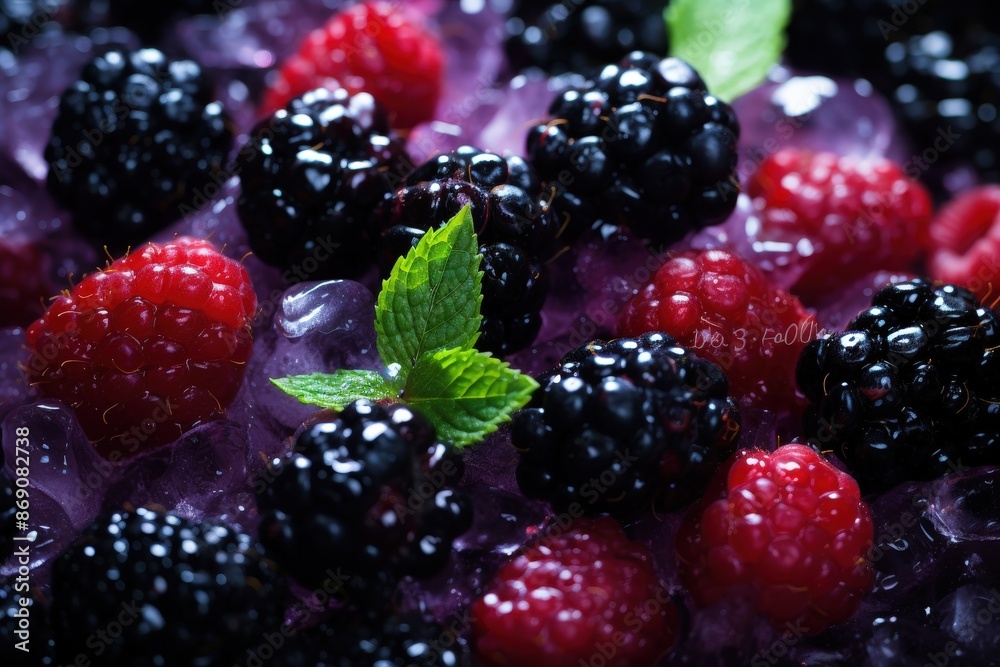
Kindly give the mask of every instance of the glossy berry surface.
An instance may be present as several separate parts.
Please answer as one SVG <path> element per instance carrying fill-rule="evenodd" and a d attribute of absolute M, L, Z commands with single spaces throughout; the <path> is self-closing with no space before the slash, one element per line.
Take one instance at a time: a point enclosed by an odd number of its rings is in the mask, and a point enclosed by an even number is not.
<path fill-rule="evenodd" d="M 54 636 L 60 664 L 71 664 L 79 654 L 88 656 L 94 665 L 134 665 L 138 667 L 179 664 L 207 667 L 244 660 L 248 648 L 258 646 L 264 633 L 279 630 L 284 616 L 286 585 L 275 565 L 263 556 L 258 544 L 248 535 L 218 522 L 195 523 L 172 514 L 141 509 L 99 516 L 53 563 L 52 586 L 52 612 Z"/>
<path fill-rule="evenodd" d="M 626 517 L 654 508 L 677 509 L 698 496 L 718 465 L 734 451 L 739 433 L 739 410 L 729 397 L 727 380 L 721 368 L 681 347 L 669 335 L 653 332 L 634 338 L 621 338 L 608 342 L 598 340 L 567 353 L 557 369 L 544 374 L 529 406 L 515 414 L 511 441 L 518 454 L 517 479 L 521 489 L 527 496 L 548 500 L 558 509 L 590 514 L 609 513 Z"/>
<path fill-rule="evenodd" d="M 699 74 L 684 61 L 636 51 L 615 64 L 605 66 L 593 80 L 559 94 L 549 107 L 550 120 L 531 129 L 527 137 L 527 156 L 554 197 L 553 206 L 574 230 L 603 225 L 630 227 L 642 237 L 664 244 L 678 241 L 693 230 L 722 222 L 735 209 L 739 188 L 735 178 L 739 124 L 730 106 L 709 94 Z"/>
<path fill-rule="evenodd" d="M 794 296 L 770 284 L 759 269 L 736 254 L 723 250 L 689 251 L 674 254 L 625 306 L 618 323 L 618 334 L 633 337 L 651 331 L 662 331 L 674 337 L 680 345 L 717 364 L 725 371 L 731 395 L 749 406 L 777 411 L 788 410 L 804 401 L 795 388 L 794 366 L 804 345 L 819 334 L 819 325 L 814 316 Z"/>
<path fill-rule="evenodd" d="M 79 80 L 63 92 L 45 151 L 48 166 L 47 185 L 55 200 L 72 213 L 74 226 L 95 243 L 117 252 L 148 238 L 156 230 L 200 207 L 227 178 L 226 164 L 233 137 L 231 124 L 221 104 L 216 99 L 211 80 L 195 61 L 172 60 L 157 49 L 145 48 L 133 51 L 111 50 L 93 58 L 83 69 Z"/>
<path fill-rule="evenodd" d="M 355 277 L 373 264 L 375 243 L 370 212 L 390 195 L 403 172 L 407 160 L 403 141 L 390 129 L 385 111 L 367 92 L 351 96 L 345 89 L 317 89 L 291 101 L 287 106 L 255 126 L 247 143 L 240 149 L 236 163 L 242 182 L 236 208 L 253 250 L 262 261 L 288 271 L 289 281 Z"/>
<path fill-rule="evenodd" d="M 871 306 L 854 317 L 843 332 L 834 332 L 808 344 L 797 365 L 798 384 L 813 404 L 806 416 L 806 432 L 813 443 L 842 457 L 866 493 L 884 490 L 906 480 L 931 479 L 968 466 L 991 464 L 1000 461 L 998 450 L 1000 381 L 996 372 L 1000 327 L 997 316 L 965 288 L 918 279 L 886 286 L 874 295 Z"/>
<path fill-rule="evenodd" d="M 664 10 L 668 0 L 576 0 L 570 5 L 563 3 L 516 0 L 505 23 L 505 53 L 514 72 L 537 67 L 553 75 L 571 71 L 587 74 L 606 63 L 616 61 L 635 50 L 664 55 L 668 52 L 668 38 L 665 22 L 649 19 Z"/>
<path fill-rule="evenodd" d="M 305 38 L 296 53 L 284 62 L 266 93 L 262 107 L 266 115 L 286 106 L 290 100 L 316 88 L 345 88 L 352 94 L 367 92 L 386 108 L 391 126 L 403 130 L 432 119 L 443 87 L 444 55 L 437 36 L 406 12 L 405 3 L 377 0 L 351 4 L 332 15 L 328 21 Z"/>
<path fill-rule="evenodd" d="M 932 207 L 930 196 L 922 185 L 907 176 L 899 165 L 884 158 L 876 158 L 865 161 L 832 153 L 785 148 L 767 157 L 747 185 L 747 192 L 753 199 L 759 226 L 752 233 L 754 242 L 786 245 L 800 255 L 801 274 L 789 290 L 808 303 L 873 270 L 903 270 L 912 268 L 926 250 Z"/>
<path fill-rule="evenodd" d="M 522 349 L 534 341 L 542 323 L 540 312 L 548 292 L 548 271 L 545 264 L 554 254 L 561 229 L 554 212 L 542 201 L 540 184 L 530 167 L 518 156 L 505 157 L 470 146 L 464 146 L 448 153 L 437 156 L 420 165 L 407 176 L 405 183 L 376 213 L 381 235 L 379 241 L 379 264 L 383 275 L 388 275 L 396 261 L 414 246 L 428 229 L 443 226 L 466 205 L 470 205 L 482 257 L 483 291 L 481 335 L 476 347 L 500 354 Z"/>
<path fill-rule="evenodd" d="M 347 406 L 336 418 L 310 425 L 298 437 L 291 455 L 273 460 L 257 492 L 262 512 L 261 539 L 270 554 L 299 582 L 310 587 L 320 586 L 335 573 L 345 576 L 336 595 L 350 605 L 376 610 L 385 603 L 402 577 L 427 578 L 439 572 L 449 560 L 453 540 L 471 526 L 472 512 L 468 498 L 455 487 L 464 470 L 463 460 L 452 446 L 436 440 L 433 427 L 422 417 L 401 404 L 381 405 L 361 398 Z"/>
<path fill-rule="evenodd" d="M 754 609 L 779 627 L 791 622 L 809 636 L 850 618 L 872 586 L 875 574 L 867 558 L 873 539 L 872 518 L 855 481 L 805 445 L 789 444 L 772 451 L 740 450 L 685 519 L 675 542 L 682 580 L 699 605 L 706 606 L 745 595 Z"/>
<path fill-rule="evenodd" d="M 930 226 L 931 253 L 928 259 L 928 274 L 934 280 L 961 285 L 968 288 L 985 304 L 992 305 L 1000 295 L 1000 185 L 983 185 L 963 192 L 944 204 L 936 213 Z"/>
<path fill-rule="evenodd" d="M 642 667 L 655 664 L 672 649 L 680 630 L 677 608 L 655 571 L 652 554 L 645 545 L 629 540 L 620 526 L 612 517 L 574 518 L 564 531 L 552 526 L 540 532 L 503 565 L 484 594 L 472 604 L 473 636 L 476 657 L 483 667 L 518 665 L 525 667 L 574 667 L 602 654 L 608 667 Z"/>
<path fill-rule="evenodd" d="M 275 667 L 384 667 L 391 666 L 418 667 L 470 667 L 469 654 L 464 637 L 455 637 L 448 628 L 413 612 L 402 614 L 394 614 L 373 620 L 360 619 L 343 613 L 335 614 L 319 625 L 297 633 L 290 645 L 275 656 Z"/>
<path fill-rule="evenodd" d="M 250 323 L 258 303 L 245 266 L 219 253 L 209 242 L 185 236 L 164 244 L 147 244 L 87 277 L 52 302 L 45 314 L 28 328 L 25 338 L 31 356 L 26 363 L 27 380 L 44 396 L 58 399 L 74 410 L 86 434 L 103 456 L 115 460 L 171 442 L 197 424 L 220 417 L 240 388 L 252 350 Z"/>

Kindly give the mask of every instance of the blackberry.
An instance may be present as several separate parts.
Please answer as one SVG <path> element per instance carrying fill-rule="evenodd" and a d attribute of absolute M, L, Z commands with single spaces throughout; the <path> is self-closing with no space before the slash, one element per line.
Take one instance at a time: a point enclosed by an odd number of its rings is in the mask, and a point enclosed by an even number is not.
<path fill-rule="evenodd" d="M 283 622 L 286 587 L 275 566 L 262 555 L 259 545 L 248 535 L 216 522 L 195 523 L 171 514 L 139 509 L 101 516 L 86 529 L 78 540 L 54 560 L 52 576 L 52 625 L 60 664 L 73 664 L 78 655 L 86 655 L 93 665 L 157 666 L 179 664 L 209 667 L 233 664 L 244 658 L 247 650 L 258 645 L 264 633 L 277 631 Z"/>
<path fill-rule="evenodd" d="M 462 460 L 453 446 L 437 441 L 432 424 L 401 404 L 384 405 L 361 399 L 347 406 L 335 419 L 321 420 L 301 431 L 289 456 L 274 459 L 257 492 L 262 514 L 261 538 L 269 553 L 304 586 L 336 589 L 335 596 L 362 611 L 378 611 L 387 601 L 404 575 L 423 579 L 439 572 L 449 560 L 452 541 L 471 526 L 471 506 L 465 495 L 454 487 L 464 471 Z"/>
<path fill-rule="evenodd" d="M 735 208 L 739 188 L 736 176 L 738 121 L 730 106 L 710 95 L 698 73 L 682 60 L 634 52 L 615 65 L 610 65 L 584 86 L 571 88 L 558 96 L 548 109 L 552 119 L 529 130 L 526 153 L 553 197 L 552 208 L 576 230 L 592 226 L 625 226 L 653 242 L 670 244 L 693 230 L 722 222 Z"/>
<path fill-rule="evenodd" d="M 580 509 L 588 514 L 609 513 L 626 518 L 651 507 L 677 509 L 700 495 L 717 466 L 735 450 L 739 434 L 739 410 L 728 394 L 728 382 L 720 367 L 677 346 L 672 336 L 653 331 L 634 338 L 620 338 L 608 342 L 597 340 L 565 354 L 558 368 L 543 375 L 529 406 L 515 414 L 511 440 L 520 455 L 516 473 L 519 486 L 527 496 L 549 500 L 558 510 Z"/>
<path fill-rule="evenodd" d="M 453 631 L 415 613 L 391 615 L 373 622 L 337 615 L 315 627 L 299 632 L 284 652 L 277 655 L 275 667 L 465 667 L 470 666 L 468 650 L 464 638 L 455 636 Z"/>
<path fill-rule="evenodd" d="M 171 61 L 157 49 L 145 48 L 133 51 L 111 50 L 94 58 L 83 68 L 80 80 L 64 91 L 44 155 L 49 165 L 47 185 L 56 200 L 73 214 L 74 226 L 86 236 L 116 253 L 147 238 L 154 232 L 206 202 L 206 194 L 226 180 L 225 164 L 232 141 L 231 123 L 221 104 L 214 100 L 213 84 L 198 64 L 190 60 Z"/>
<path fill-rule="evenodd" d="M 835 75 L 865 77 L 889 100 L 917 150 L 910 164 L 914 172 L 921 174 L 940 199 L 947 194 L 942 179 L 953 166 L 972 166 L 985 181 L 1000 182 L 1000 48 L 1000 30 L 981 19 L 993 6 L 984 0 L 923 0 L 919 3 L 901 3 L 896 0 L 820 0 L 800 3 L 792 15 L 787 52 L 788 63 L 798 68 Z"/>
<path fill-rule="evenodd" d="M 665 21 L 660 20 L 668 0 L 575 0 L 571 2 L 537 2 L 518 0 L 514 4 L 505 23 L 506 32 L 505 51 L 512 71 L 521 71 L 528 68 L 539 68 L 551 74 L 560 74 L 571 71 L 587 74 L 604 63 L 616 61 L 635 50 L 647 51 L 665 56 L 668 50 L 668 38 Z"/>
<path fill-rule="evenodd" d="M 403 142 L 390 128 L 385 110 L 366 92 L 352 96 L 345 90 L 317 89 L 291 101 L 285 108 L 258 123 L 238 155 L 234 169 L 241 176 L 241 188 L 236 207 L 254 253 L 264 262 L 315 279 L 355 277 L 371 266 L 375 258 L 375 242 L 370 219 L 372 209 L 391 195 L 394 176 L 400 178 L 408 161 Z"/>
<path fill-rule="evenodd" d="M 463 146 L 449 153 L 430 159 L 408 175 L 402 188 L 377 213 L 380 230 L 379 262 L 383 274 L 387 275 L 397 258 L 405 254 L 429 228 L 444 224 L 467 204 L 471 205 L 482 256 L 483 291 L 481 336 L 476 344 L 479 349 L 504 354 L 526 347 L 533 342 L 541 326 L 541 309 L 548 291 L 548 274 L 545 263 L 553 255 L 560 230 L 559 219 L 540 199 L 541 187 L 531 168 L 518 156 L 504 157 L 469 146 Z"/>
<path fill-rule="evenodd" d="M 872 306 L 856 315 L 843 332 L 829 334 L 810 343 L 800 355 L 796 369 L 798 385 L 810 401 L 805 425 L 811 444 L 824 450 L 833 450 L 845 461 L 865 492 L 881 491 L 907 480 L 929 480 L 961 467 L 1000 463 L 1000 319 L 964 287 L 917 279 L 885 286 L 872 298 Z"/>

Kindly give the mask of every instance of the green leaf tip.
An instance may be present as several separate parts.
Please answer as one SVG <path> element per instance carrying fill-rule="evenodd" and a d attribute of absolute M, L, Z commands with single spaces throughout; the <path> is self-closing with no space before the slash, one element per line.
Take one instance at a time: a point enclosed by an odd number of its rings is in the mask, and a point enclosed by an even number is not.
<path fill-rule="evenodd" d="M 470 205 L 466 206 L 441 228 L 428 230 L 414 248 L 396 262 L 389 277 L 383 282 L 376 306 L 377 348 L 385 364 L 398 363 L 404 377 L 421 356 L 430 351 L 449 348 L 471 348 L 478 339 L 481 322 L 482 283 L 481 260 Z"/>
<path fill-rule="evenodd" d="M 470 349 L 448 349 L 426 353 L 418 360 L 408 378 L 402 395 L 405 402 L 434 422 L 439 437 L 461 447 L 474 444 L 493 432 L 517 410 L 526 405 L 539 385 L 533 378 L 509 367 L 509 364 L 489 354 Z"/>
<path fill-rule="evenodd" d="M 786 44 L 786 28 L 792 12 L 792 0 L 673 0 L 664 11 L 672 55 L 684 60 L 696 69 L 705 81 L 710 92 L 721 100 L 729 102 L 761 83 L 772 66 L 778 62 Z"/>
<path fill-rule="evenodd" d="M 348 404 L 359 398 L 378 400 L 397 397 L 400 392 L 400 387 L 377 372 L 364 370 L 339 370 L 331 374 L 316 373 L 307 375 L 291 376 L 270 380 L 280 389 L 303 403 L 341 411 Z"/>

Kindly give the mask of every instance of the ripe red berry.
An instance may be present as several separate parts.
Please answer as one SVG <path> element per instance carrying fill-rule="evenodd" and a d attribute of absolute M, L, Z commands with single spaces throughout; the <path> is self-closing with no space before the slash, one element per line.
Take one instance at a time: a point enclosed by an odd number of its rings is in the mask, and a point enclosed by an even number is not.
<path fill-rule="evenodd" d="M 29 380 L 43 396 L 59 399 L 73 408 L 86 434 L 104 456 L 113 460 L 171 442 L 192 426 L 221 416 L 239 390 L 251 352 L 250 320 L 256 308 L 256 298 L 247 270 L 238 262 L 222 255 L 207 241 L 184 237 L 161 245 L 151 243 L 83 279 L 75 288 L 56 299 L 41 318 L 27 328 L 26 343 L 31 355 L 26 367 Z"/>
<path fill-rule="evenodd" d="M 983 185 L 961 193 L 942 207 L 933 219 L 930 229 L 932 253 L 928 261 L 928 269 L 931 278 L 942 282 L 962 285 L 973 291 L 980 300 L 991 305 L 1000 295 L 1000 185 Z"/>
<path fill-rule="evenodd" d="M 333 90 L 342 87 L 351 93 L 368 92 L 388 111 L 392 128 L 409 129 L 432 118 L 441 94 L 444 70 L 444 55 L 438 38 L 406 15 L 400 2 L 370 1 L 356 4 L 334 14 L 326 24 L 310 33 L 302 42 L 297 53 L 283 63 L 273 83 L 266 92 L 262 106 L 262 115 L 269 115 L 283 107 L 291 100 L 311 90 L 324 87 Z"/>
<path fill-rule="evenodd" d="M 795 297 L 770 284 L 758 268 L 731 252 L 721 250 L 689 251 L 675 255 L 659 268 L 653 278 L 626 304 L 618 323 L 618 335 L 632 337 L 651 331 L 663 331 L 675 337 L 680 345 L 718 364 L 725 372 L 729 382 L 730 395 L 753 407 L 781 411 L 806 405 L 804 397 L 796 393 L 794 370 L 800 351 L 820 333 L 816 319 Z"/>
<path fill-rule="evenodd" d="M 903 270 L 911 268 L 926 248 L 932 208 L 931 198 L 923 185 L 907 176 L 899 165 L 886 159 L 865 160 L 828 153 L 785 148 L 769 156 L 747 184 L 747 194 L 751 196 L 759 218 L 747 224 L 751 242 L 786 248 L 802 265 L 802 273 L 790 289 L 809 305 L 840 286 L 875 270 Z"/>
<path fill-rule="evenodd" d="M 566 532 L 543 531 L 502 567 L 485 594 L 473 603 L 472 614 L 476 657 L 483 667 L 576 667 L 600 656 L 605 667 L 650 667 L 672 648 L 678 633 L 678 611 L 654 571 L 652 555 L 644 545 L 629 540 L 617 522 L 606 516 L 574 519 Z"/>
<path fill-rule="evenodd" d="M 727 597 L 749 596 L 757 610 L 777 626 L 793 622 L 811 636 L 850 617 L 873 584 L 873 570 L 867 557 L 873 542 L 873 521 L 855 480 L 805 445 L 787 444 L 770 453 L 759 450 L 740 450 L 703 498 L 685 518 L 675 542 L 682 580 L 700 606 L 709 606 Z"/>

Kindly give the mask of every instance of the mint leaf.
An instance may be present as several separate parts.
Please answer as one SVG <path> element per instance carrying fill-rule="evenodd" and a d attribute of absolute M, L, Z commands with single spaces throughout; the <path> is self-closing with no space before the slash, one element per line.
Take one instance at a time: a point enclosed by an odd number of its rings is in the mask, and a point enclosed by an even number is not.
<path fill-rule="evenodd" d="M 492 432 L 516 410 L 524 406 L 538 385 L 534 379 L 510 368 L 509 364 L 489 354 L 469 349 L 448 349 L 423 354 L 409 373 L 402 400 L 432 421 L 440 438 L 451 441 L 458 447 L 473 444 Z"/>
<path fill-rule="evenodd" d="M 376 305 L 377 348 L 385 364 L 399 363 L 404 378 L 423 353 L 445 348 L 471 348 L 478 338 L 482 317 L 480 313 L 482 276 L 478 246 L 470 206 L 467 205 L 441 229 L 429 230 L 406 256 L 397 260 L 388 279 L 384 281 Z"/>
<path fill-rule="evenodd" d="M 339 370 L 332 374 L 316 374 L 293 376 L 271 380 L 276 386 L 303 403 L 341 410 L 348 404 L 359 398 L 378 400 L 398 396 L 400 387 L 373 370 Z"/>
<path fill-rule="evenodd" d="M 685 60 L 700 73 L 712 94 L 727 102 L 750 90 L 764 80 L 768 71 L 778 60 L 785 47 L 785 30 L 791 14 L 791 0 L 673 0 L 666 9 L 665 13 L 672 55 Z"/>

